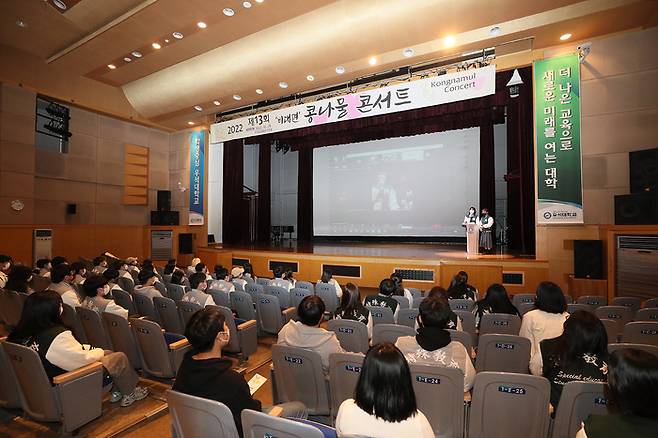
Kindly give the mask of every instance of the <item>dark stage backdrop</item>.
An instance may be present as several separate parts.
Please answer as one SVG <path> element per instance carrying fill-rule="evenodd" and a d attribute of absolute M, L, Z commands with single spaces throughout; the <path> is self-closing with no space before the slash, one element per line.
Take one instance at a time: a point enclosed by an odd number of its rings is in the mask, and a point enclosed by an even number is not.
<path fill-rule="evenodd" d="M 508 230 L 509 247 L 525 254 L 535 253 L 534 169 L 532 109 L 532 68 L 528 67 L 519 70 L 524 83 L 517 98 L 510 98 L 506 85 L 514 71 L 499 72 L 496 76 L 496 93 L 490 96 L 408 111 L 316 126 L 229 142 L 225 143 L 223 232 L 226 243 L 245 241 L 247 237 L 244 214 L 235 211 L 227 201 L 239 200 L 242 195 L 242 184 L 237 184 L 238 173 L 242 177 L 242 157 L 240 153 L 243 144 L 260 144 L 259 205 L 258 240 L 269 240 L 270 218 L 269 206 L 270 188 L 270 144 L 275 140 L 288 145 L 299 152 L 298 186 L 298 240 L 311 240 L 313 236 L 312 167 L 313 148 L 474 127 L 480 127 L 480 206 L 488 206 L 492 213 L 495 206 L 494 156 L 493 124 L 503 123 L 507 109 L 508 151 Z"/>

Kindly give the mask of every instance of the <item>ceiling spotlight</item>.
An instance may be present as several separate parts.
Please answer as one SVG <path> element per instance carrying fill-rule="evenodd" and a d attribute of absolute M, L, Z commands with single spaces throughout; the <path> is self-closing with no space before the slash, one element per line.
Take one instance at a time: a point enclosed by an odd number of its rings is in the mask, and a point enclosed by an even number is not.
<path fill-rule="evenodd" d="M 180 32 L 173 32 L 172 35 L 175 39 L 181 39 L 183 38 L 183 34 Z"/>
<path fill-rule="evenodd" d="M 155 42 L 153 44 L 152 42 L 152 47 L 157 50 L 161 48 L 161 45 L 159 43 Z"/>
<path fill-rule="evenodd" d="M 278 82 L 280 83 L 278 84 L 280 88 L 284 88 L 282 89 L 288 88 L 288 83 L 283 81 L 280 81 L 282 82 Z"/>
<path fill-rule="evenodd" d="M 53 4 L 58 8 L 62 10 L 66 10 L 67 8 L 67 6 L 65 2 L 61 0 L 53 0 Z"/>
<path fill-rule="evenodd" d="M 17 26 L 23 28 L 27 27 L 27 23 L 22 20 L 17 20 L 16 23 Z"/>
<path fill-rule="evenodd" d="M 489 32 L 491 36 L 497 37 L 498 36 L 502 33 L 502 29 L 498 26 L 495 26 L 491 28 Z"/>
<path fill-rule="evenodd" d="M 258 95 L 263 94 L 263 90 L 261 89 L 257 89 L 255 90 Z"/>
<path fill-rule="evenodd" d="M 169 39 L 165 39 L 164 41 L 165 43 L 169 43 Z"/>
<path fill-rule="evenodd" d="M 197 111 L 201 111 L 204 109 L 201 106 L 197 105 L 193 107 L 195 108 L 194 109 Z"/>
<path fill-rule="evenodd" d="M 215 106 L 219 106 L 221 104 L 220 101 L 216 100 L 214 100 L 213 103 Z"/>
<path fill-rule="evenodd" d="M 342 66 L 337 66 L 335 69 L 336 73 L 339 74 L 344 74 L 345 72 L 345 68 Z"/>
<path fill-rule="evenodd" d="M 141 52 L 137 51 L 133 51 L 131 54 L 135 57 L 137 58 L 141 58 L 143 56 Z"/>
<path fill-rule="evenodd" d="M 310 75 L 307 75 L 306 79 L 309 81 L 314 81 L 315 79 L 315 77 L 314 76 L 309 74 Z"/>
<path fill-rule="evenodd" d="M 571 38 L 572 36 L 572 34 L 570 33 L 566 33 L 562 35 L 561 34 L 560 39 L 561 41 L 565 41 Z"/>
<path fill-rule="evenodd" d="M 456 40 L 454 36 L 448 36 L 444 38 L 443 43 L 445 47 L 451 47 L 455 45 Z"/>
<path fill-rule="evenodd" d="M 129 57 L 125 57 L 122 59 L 126 62 L 131 62 L 132 60 L 133 59 Z"/>
<path fill-rule="evenodd" d="M 247 9 L 252 7 L 252 5 L 250 1 L 245 1 L 242 3 L 244 8 L 248 8 Z"/>
<path fill-rule="evenodd" d="M 116 69 L 116 66 L 113 64 L 108 64 L 107 66 L 108 68 L 114 70 L 112 69 Z"/>
<path fill-rule="evenodd" d="M 235 15 L 235 11 L 231 8 L 227 8 L 229 7 L 225 8 L 224 7 L 223 11 L 222 11 L 225 16 L 231 17 Z"/>
<path fill-rule="evenodd" d="M 368 61 L 371 66 L 373 66 L 377 64 L 377 59 L 376 57 L 372 57 L 368 59 L 370 60 Z"/>
<path fill-rule="evenodd" d="M 208 25 L 204 22 L 201 21 L 197 23 L 197 27 L 201 29 L 205 29 L 207 26 Z"/>
<path fill-rule="evenodd" d="M 403 50 L 403 55 L 406 57 L 412 57 L 414 54 L 414 50 L 411 48 L 407 48 Z"/>
<path fill-rule="evenodd" d="M 235 94 L 234 96 L 233 94 L 233 99 L 237 101 L 241 100 L 243 98 L 239 95 Z"/>
<path fill-rule="evenodd" d="M 257 3 L 263 3 L 264 0 L 256 0 Z"/>
<path fill-rule="evenodd" d="M 191 126 L 195 124 L 193 121 L 188 121 L 187 124 Z"/>

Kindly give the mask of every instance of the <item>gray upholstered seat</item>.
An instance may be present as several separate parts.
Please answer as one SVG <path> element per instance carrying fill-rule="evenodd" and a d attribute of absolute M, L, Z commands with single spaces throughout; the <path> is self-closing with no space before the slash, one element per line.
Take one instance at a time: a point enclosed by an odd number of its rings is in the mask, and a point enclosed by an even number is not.
<path fill-rule="evenodd" d="M 342 348 L 346 351 L 365 354 L 369 347 L 369 343 L 367 326 L 361 322 L 353 320 L 343 319 L 333 319 L 327 322 L 327 329 L 334 332 Z"/>
<path fill-rule="evenodd" d="M 607 407 L 608 403 L 605 392 L 606 384 L 602 383 L 575 381 L 571 381 L 564 385 L 560 398 L 560 402 L 557 408 L 553 425 L 552 438 L 573 438 L 581 427 L 581 423 L 590 415 L 608 415 Z"/>
<path fill-rule="evenodd" d="M 142 368 L 142 363 L 135 337 L 128 321 L 120 315 L 104 312 L 102 318 L 105 325 L 106 331 L 113 345 L 113 351 L 123 352 L 128 358 L 133 368 L 138 369 Z"/>
<path fill-rule="evenodd" d="M 82 307 L 76 307 L 76 311 L 84 331 L 87 339 L 87 343 L 94 347 L 101 348 L 105 350 L 113 350 L 111 342 L 105 330 L 100 314 L 93 310 Z"/>
<path fill-rule="evenodd" d="M 186 338 L 171 344 L 167 344 L 164 334 L 157 323 L 143 319 L 133 319 L 131 325 L 137 342 L 144 371 L 153 376 L 163 378 L 174 378 L 184 355 L 191 347 Z"/>
<path fill-rule="evenodd" d="M 479 335 L 490 334 L 494 333 L 503 334 L 518 335 L 521 325 L 521 318 L 516 315 L 494 313 L 489 314 L 484 314 L 481 318 Z"/>
<path fill-rule="evenodd" d="M 520 373 L 528 373 L 531 347 L 530 341 L 526 338 L 515 335 L 493 334 L 486 334 L 479 337 L 476 365 L 476 372 L 489 371 Z"/>
<path fill-rule="evenodd" d="M 163 328 L 167 332 L 179 334 L 184 334 L 184 327 L 180 318 L 177 305 L 171 298 L 161 297 L 153 297 L 153 303 Z"/>
<path fill-rule="evenodd" d="M 399 337 L 410 336 L 415 336 L 416 332 L 413 328 L 405 325 L 393 324 L 378 324 L 373 327 L 373 337 L 372 341 L 373 345 L 384 342 L 390 342 L 394 344 Z"/>
<path fill-rule="evenodd" d="M 332 416 L 336 416 L 341 403 L 345 400 L 353 397 L 365 356 L 363 353 L 335 353 L 330 355 L 329 378 L 330 384 L 331 402 Z"/>
<path fill-rule="evenodd" d="M 168 390 L 166 395 L 171 417 L 173 433 L 176 438 L 207 438 L 211 437 L 238 438 L 238 433 L 232 413 L 227 406 L 217 401 L 194 396 L 171 390 Z"/>

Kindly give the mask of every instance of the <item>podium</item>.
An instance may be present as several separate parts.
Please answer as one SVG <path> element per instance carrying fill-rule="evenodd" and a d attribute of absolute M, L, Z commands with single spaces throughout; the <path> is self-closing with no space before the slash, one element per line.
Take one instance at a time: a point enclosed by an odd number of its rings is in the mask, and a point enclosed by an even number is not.
<path fill-rule="evenodd" d="M 466 226 L 467 248 L 467 254 L 478 254 L 479 250 L 479 225 L 476 223 L 468 223 L 464 226 Z"/>

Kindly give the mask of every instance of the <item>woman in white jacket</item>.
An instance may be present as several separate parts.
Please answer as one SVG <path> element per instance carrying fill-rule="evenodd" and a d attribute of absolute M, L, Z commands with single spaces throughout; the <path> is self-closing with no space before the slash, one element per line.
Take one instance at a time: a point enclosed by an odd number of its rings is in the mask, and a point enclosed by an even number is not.
<path fill-rule="evenodd" d="M 37 352 L 40 357 L 47 375 L 51 381 L 56 376 L 76 369 L 95 362 L 100 361 L 111 377 L 114 386 L 110 402 L 121 402 L 121 406 L 125 407 L 148 396 L 148 389 L 137 386 L 139 378 L 124 353 L 118 352 L 106 352 L 99 348 L 92 348 L 88 345 L 80 343 L 64 325 L 61 318 L 63 307 L 62 299 L 57 292 L 47 290 L 30 294 L 26 299 L 19 323 L 9 336 L 8 341 L 26 346 Z"/>

